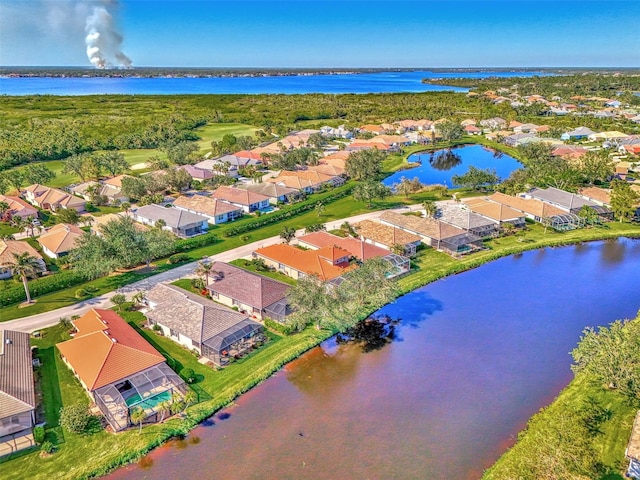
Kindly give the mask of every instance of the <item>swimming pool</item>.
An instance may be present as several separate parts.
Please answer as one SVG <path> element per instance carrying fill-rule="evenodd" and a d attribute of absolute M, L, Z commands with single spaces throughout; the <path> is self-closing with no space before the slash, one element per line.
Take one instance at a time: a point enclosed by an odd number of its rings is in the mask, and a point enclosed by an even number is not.
<path fill-rule="evenodd" d="M 135 405 L 144 409 L 151 409 L 160 403 L 166 401 L 170 401 L 172 396 L 170 391 L 165 391 L 157 395 L 144 399 L 143 399 L 137 393 L 126 399 L 126 403 L 128 407 Z"/>

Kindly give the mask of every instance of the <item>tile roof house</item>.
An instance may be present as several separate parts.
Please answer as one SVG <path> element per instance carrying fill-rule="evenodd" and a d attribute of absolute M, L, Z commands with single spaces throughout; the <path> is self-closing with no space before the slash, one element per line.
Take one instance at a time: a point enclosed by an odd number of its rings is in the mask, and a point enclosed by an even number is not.
<path fill-rule="evenodd" d="M 205 233 L 208 228 L 208 217 L 176 208 L 167 208 L 154 204 L 140 207 L 132 211 L 132 218 L 136 221 L 146 225 L 154 226 L 158 220 L 164 220 L 165 224 L 162 228 L 173 233 L 179 237 L 186 238 Z"/>
<path fill-rule="evenodd" d="M 482 247 L 482 243 L 481 238 L 462 229 L 434 219 L 417 217 L 413 215 L 404 215 L 390 211 L 384 211 L 378 219 L 381 223 L 396 227 L 419 236 L 423 243 L 437 249 L 456 255 L 468 253 Z"/>
<path fill-rule="evenodd" d="M 193 180 L 202 181 L 213 178 L 213 174 L 211 170 L 201 168 L 191 165 L 183 165 L 177 168 L 183 170 L 191 176 Z"/>
<path fill-rule="evenodd" d="M 246 315 L 214 302 L 201 296 L 172 285 L 159 283 L 146 293 L 148 308 L 145 313 L 150 325 L 158 325 L 165 336 L 189 349 L 194 350 L 217 366 L 226 365 L 231 357 L 241 356 L 251 350 L 257 342 L 265 341 L 263 325 L 249 319 Z"/>
<path fill-rule="evenodd" d="M 182 210 L 207 217 L 209 223 L 214 225 L 227 222 L 242 217 L 243 213 L 242 208 L 217 199 L 198 194 L 190 196 L 180 196 L 172 203 L 173 207 Z"/>
<path fill-rule="evenodd" d="M 58 189 L 53 188 L 38 184 L 34 184 L 27 187 L 22 191 L 25 199 L 33 205 L 46 210 L 50 210 L 54 212 L 60 209 L 73 209 L 80 213 L 85 211 L 86 205 L 86 201 L 71 194 Z"/>
<path fill-rule="evenodd" d="M 474 197 L 474 198 L 463 199 L 462 202 L 466 204 L 470 210 L 477 214 L 498 222 L 502 225 L 504 223 L 510 223 L 517 227 L 525 227 L 525 218 L 524 214 L 501 203 L 492 202 L 485 198 Z"/>
<path fill-rule="evenodd" d="M 387 225 L 369 220 L 364 220 L 352 226 L 362 241 L 372 244 L 372 245 L 390 250 L 396 245 L 404 247 L 405 255 L 415 255 L 417 248 L 421 243 L 421 237 L 392 226 Z"/>
<path fill-rule="evenodd" d="M 611 198 L 611 190 L 597 187 L 587 187 L 579 190 L 578 194 L 584 198 L 588 200 L 603 206 L 610 206 Z"/>
<path fill-rule="evenodd" d="M 213 300 L 231 307 L 237 307 L 239 311 L 261 320 L 266 317 L 282 322 L 292 311 L 286 296 L 290 286 L 271 278 L 251 272 L 236 266 L 221 262 L 215 262 L 212 266 L 213 272 L 210 276 L 207 288 Z"/>
<path fill-rule="evenodd" d="M 317 250 L 303 250 L 290 245 L 282 244 L 277 244 L 255 250 L 253 256 L 264 260 L 266 264 L 295 279 L 303 278 L 309 275 L 314 275 L 323 281 L 330 281 L 340 277 L 356 267 L 349 263 L 350 252 L 335 246 L 324 247 Z"/>
<path fill-rule="evenodd" d="M 582 126 L 573 130 L 565 132 L 561 135 L 560 140 L 580 140 L 588 138 L 588 136 L 594 134 L 595 132 L 587 127 Z"/>
<path fill-rule="evenodd" d="M 545 188 L 547 189 L 534 188 L 523 194 L 524 198 L 531 198 L 539 200 L 573 214 L 578 214 L 582 207 L 586 206 L 595 210 L 602 219 L 612 219 L 613 215 L 610 209 L 606 207 L 586 199 L 578 195 L 552 187 Z"/>
<path fill-rule="evenodd" d="M 473 211 L 464 204 L 443 204 L 438 210 L 438 214 L 437 219 L 442 222 L 455 226 L 482 238 L 496 236 L 499 232 L 499 222 L 493 219 L 478 214 Z"/>
<path fill-rule="evenodd" d="M 25 241 L 11 240 L 0 240 L 0 280 L 11 278 L 14 274 L 7 265 L 12 263 L 16 260 L 14 255 L 19 255 L 25 253 L 36 258 L 38 260 L 40 272 L 46 272 L 46 265 L 38 251 Z"/>
<path fill-rule="evenodd" d="M 36 403 L 32 362 L 32 356 L 29 333 L 0 329 L 0 457 L 31 446 L 35 445 L 32 430 L 35 423 L 35 413 Z"/>
<path fill-rule="evenodd" d="M 0 195 L 0 202 L 4 202 L 8 204 L 8 209 L 0 218 L 0 220 L 9 220 L 14 217 L 26 218 L 30 216 L 34 218 L 38 218 L 38 210 L 34 207 L 20 198 L 15 196 L 10 196 Z"/>
<path fill-rule="evenodd" d="M 50 228 L 36 239 L 43 249 L 43 251 L 49 258 L 58 258 L 65 255 L 75 247 L 76 242 L 85 232 L 75 225 L 61 223 Z"/>
<path fill-rule="evenodd" d="M 270 198 L 265 195 L 251 191 L 227 186 L 222 186 L 214 190 L 212 196 L 215 198 L 239 207 L 245 212 L 248 213 L 268 208 L 270 203 Z"/>
<path fill-rule="evenodd" d="M 165 364 L 165 357 L 152 346 L 131 326 L 114 311 L 94 308 L 72 322 L 76 332 L 73 339 L 56 344 L 65 363 L 73 372 L 115 431 L 121 430 L 132 424 L 130 415 L 133 408 L 140 407 L 144 409 L 148 417 L 158 414 L 157 404 L 163 400 L 169 400 L 175 396 L 183 396 L 186 391 L 183 381 Z"/>
<path fill-rule="evenodd" d="M 255 193 L 269 197 L 269 203 L 276 204 L 279 202 L 287 202 L 291 199 L 297 197 L 299 193 L 299 189 L 288 187 L 277 183 L 263 182 L 265 183 L 249 184 L 242 184 L 237 186 L 236 188 L 243 189 Z"/>
<path fill-rule="evenodd" d="M 584 147 L 580 146 L 570 145 L 559 145 L 552 150 L 552 156 L 565 158 L 568 159 L 576 159 L 580 158 L 588 152 L 589 150 Z"/>
<path fill-rule="evenodd" d="M 566 213 L 564 210 L 536 199 L 510 196 L 499 192 L 496 192 L 486 198 L 493 202 L 504 205 L 524 214 L 528 218 L 532 219 L 539 222 L 543 219 L 557 215 L 562 215 Z"/>
<path fill-rule="evenodd" d="M 252 165 L 260 165 L 264 162 L 259 152 L 253 151 L 248 151 L 244 150 L 246 151 L 241 151 L 231 154 L 220 157 L 217 160 L 221 162 L 226 162 L 233 166 L 238 167 L 244 167 Z"/>
<path fill-rule="evenodd" d="M 129 198 L 121 193 L 121 178 L 120 181 L 115 181 L 116 184 L 111 184 L 92 181 L 79 184 L 71 188 L 71 192 L 87 201 L 92 201 L 94 195 L 105 197 L 108 203 L 118 203 L 128 202 Z M 95 188 L 95 192 L 90 191 Z"/>

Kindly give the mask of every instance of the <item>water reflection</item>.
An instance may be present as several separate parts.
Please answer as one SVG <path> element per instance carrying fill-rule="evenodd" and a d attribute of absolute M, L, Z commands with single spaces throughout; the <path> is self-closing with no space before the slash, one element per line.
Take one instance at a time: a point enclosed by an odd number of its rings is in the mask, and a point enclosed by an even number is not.
<path fill-rule="evenodd" d="M 436 153 L 432 153 L 429 160 L 430 165 L 435 169 L 441 171 L 448 171 L 462 163 L 462 158 L 456 153 L 451 149 L 447 149 Z"/>
<path fill-rule="evenodd" d="M 608 266 L 614 266 L 620 264 L 625 258 L 626 246 L 626 242 L 622 242 L 615 239 L 606 241 L 604 246 L 602 249 L 602 254 L 601 258 L 603 263 Z"/>

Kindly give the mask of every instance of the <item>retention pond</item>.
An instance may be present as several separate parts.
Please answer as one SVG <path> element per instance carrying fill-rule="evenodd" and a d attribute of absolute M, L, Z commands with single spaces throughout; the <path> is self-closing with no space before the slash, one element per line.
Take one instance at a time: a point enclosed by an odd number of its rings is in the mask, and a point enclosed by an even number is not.
<path fill-rule="evenodd" d="M 365 353 L 357 345 L 337 345 L 331 340 L 308 352 L 193 431 L 185 440 L 172 442 L 152 452 L 139 463 L 113 472 L 111 479 L 221 478 L 230 479 L 298 478 L 329 479 L 349 478 L 360 479 L 476 479 L 512 444 L 529 417 L 552 400 L 572 378 L 570 353 L 586 326 L 605 325 L 616 319 L 634 317 L 640 305 L 640 241 L 623 239 L 551 249 L 547 248 L 505 258 L 415 290 L 379 312 L 401 318 L 397 340 L 377 351 Z"/>

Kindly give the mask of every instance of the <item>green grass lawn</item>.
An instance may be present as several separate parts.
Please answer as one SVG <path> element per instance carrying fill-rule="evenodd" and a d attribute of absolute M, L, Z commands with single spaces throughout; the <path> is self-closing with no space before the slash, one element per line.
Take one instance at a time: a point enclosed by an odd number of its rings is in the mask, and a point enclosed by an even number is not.
<path fill-rule="evenodd" d="M 261 275 L 266 276 L 287 284 L 293 285 L 297 282 L 295 280 L 279 272 L 270 270 L 264 271 L 258 271 L 255 267 L 249 260 L 243 259 L 238 259 L 230 262 L 231 264 L 244 269 Z"/>
<path fill-rule="evenodd" d="M 197 380 L 194 388 L 202 401 L 188 409 L 186 418 L 173 418 L 160 425 L 155 424 L 144 428 L 140 435 L 137 428 L 115 435 L 102 431 L 88 435 L 77 435 L 65 431 L 55 454 L 47 458 L 40 458 L 37 452 L 26 454 L 14 459 L 4 457 L 0 462 L 0 476 L 3 480 L 42 479 L 75 479 L 104 474 L 111 469 L 140 457 L 149 450 L 177 434 L 182 434 L 248 389 L 267 378 L 286 363 L 331 335 L 330 331 L 320 331 L 310 328 L 299 334 L 283 337 L 270 333 L 270 341 L 247 357 L 230 365 L 219 372 L 200 364 L 192 353 L 172 341 L 150 330 L 139 328 L 145 319 L 140 312 L 123 312 L 123 316 L 153 345 L 164 355 L 170 358 L 176 370 L 188 367 L 194 370 Z M 57 326 L 43 331 L 45 336 L 37 342 L 44 359 L 50 367 L 42 368 L 43 390 L 47 384 L 45 400 L 51 404 L 47 408 L 47 419 L 57 423 L 55 412 L 59 406 L 86 400 L 86 395 L 67 367 L 62 362 L 53 345 L 64 338 L 63 331 Z M 59 435 L 60 428 L 51 428 L 48 433 Z"/>
<path fill-rule="evenodd" d="M 229 134 L 236 136 L 254 136 L 257 129 L 256 127 L 250 125 L 233 123 L 215 123 L 213 124 L 209 124 L 203 127 L 196 129 L 195 133 L 202 138 L 197 142 L 202 152 L 205 153 L 211 150 L 211 141 L 220 141 L 224 135 Z"/>

